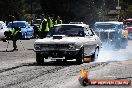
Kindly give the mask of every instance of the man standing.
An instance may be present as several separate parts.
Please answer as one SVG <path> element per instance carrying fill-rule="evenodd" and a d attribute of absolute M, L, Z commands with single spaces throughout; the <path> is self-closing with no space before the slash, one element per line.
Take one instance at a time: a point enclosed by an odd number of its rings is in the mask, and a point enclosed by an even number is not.
<path fill-rule="evenodd" d="M 51 29 L 53 26 L 53 22 L 51 18 L 49 16 L 47 20 L 49 28 Z"/>
<path fill-rule="evenodd" d="M 41 22 L 40 27 L 40 37 L 41 39 L 46 37 L 48 32 L 49 32 L 49 26 L 47 20 L 48 19 L 45 19 Z"/>
<path fill-rule="evenodd" d="M 11 36 L 13 43 L 13 52 L 14 50 L 18 50 L 17 47 L 16 42 L 19 38 L 20 40 L 20 34 L 21 36 L 20 30 L 21 29 L 17 27 L 13 27 L 13 29 L 11 31 Z"/>
<path fill-rule="evenodd" d="M 58 24 L 62 24 L 62 21 L 58 15 L 57 19 L 56 19 L 54 24 L 57 25 Z"/>
<path fill-rule="evenodd" d="M 39 28 L 35 25 L 33 25 L 34 33 L 34 38 L 37 38 L 39 34 Z"/>

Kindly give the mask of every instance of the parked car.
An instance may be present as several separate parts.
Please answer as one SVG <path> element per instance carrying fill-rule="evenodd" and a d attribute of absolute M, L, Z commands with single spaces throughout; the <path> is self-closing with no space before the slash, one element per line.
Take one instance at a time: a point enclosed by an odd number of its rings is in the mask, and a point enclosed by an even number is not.
<path fill-rule="evenodd" d="M 104 46 L 105 43 L 106 45 L 109 44 L 110 46 L 111 47 L 120 49 L 118 48 L 126 48 L 128 41 L 128 34 L 124 28 L 123 23 L 124 22 L 118 22 L 110 21 L 108 22 L 97 22 L 94 24 L 94 28 L 96 33 L 100 38 Z"/>
<path fill-rule="evenodd" d="M 37 63 L 41 65 L 44 64 L 44 59 L 53 59 L 57 61 L 64 61 L 66 62 L 68 60 L 76 59 L 76 62 L 79 64 L 83 63 L 84 58 L 91 58 L 92 62 L 93 61 L 98 58 L 98 53 L 101 47 L 101 42 L 99 38 L 92 29 L 90 29 L 88 25 L 84 24 L 57 24 L 59 25 L 55 25 L 53 30 L 50 30 L 50 31 L 46 38 L 42 39 L 37 39 L 35 42 L 34 46 L 34 50 L 36 53 L 36 59 Z"/>
<path fill-rule="evenodd" d="M 33 27 L 32 27 L 27 23 L 29 22 L 23 21 L 13 21 L 13 25 L 12 22 L 9 22 L 7 26 L 7 29 L 8 27 L 10 31 L 12 28 L 13 27 L 17 27 L 21 28 L 21 38 L 24 39 L 29 39 L 33 37 L 34 31 Z"/>
<path fill-rule="evenodd" d="M 0 40 L 3 40 L 4 42 L 5 37 L 4 32 L 8 30 L 7 26 L 6 25 L 3 21 L 0 21 Z"/>
<path fill-rule="evenodd" d="M 39 28 L 40 25 L 42 21 L 42 19 L 36 19 L 32 20 L 32 26 L 37 26 Z"/>

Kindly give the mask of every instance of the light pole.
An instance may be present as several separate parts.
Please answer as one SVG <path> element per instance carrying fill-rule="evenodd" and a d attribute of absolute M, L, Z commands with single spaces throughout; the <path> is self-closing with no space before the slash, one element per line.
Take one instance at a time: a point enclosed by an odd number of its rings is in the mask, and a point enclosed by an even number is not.
<path fill-rule="evenodd" d="M 118 1 L 118 8 L 119 6 L 119 0 Z"/>
<path fill-rule="evenodd" d="M 32 24 L 32 18 L 33 20 L 32 16 L 32 12 L 33 14 L 32 9 L 33 7 L 32 6 L 33 2 L 32 4 L 32 0 L 30 0 L 31 8 L 30 6 L 31 14 L 31 26 Z"/>
<path fill-rule="evenodd" d="M 116 8 L 118 13 L 118 17 L 117 17 L 119 21 L 119 17 L 121 16 L 119 16 L 121 8 L 119 2 L 120 4 L 120 0 L 118 0 L 118 4 Z"/>
<path fill-rule="evenodd" d="M 120 9 L 118 9 L 118 19 L 119 21 L 119 17 Z M 118 8 L 119 6 L 119 0 L 118 1 Z"/>

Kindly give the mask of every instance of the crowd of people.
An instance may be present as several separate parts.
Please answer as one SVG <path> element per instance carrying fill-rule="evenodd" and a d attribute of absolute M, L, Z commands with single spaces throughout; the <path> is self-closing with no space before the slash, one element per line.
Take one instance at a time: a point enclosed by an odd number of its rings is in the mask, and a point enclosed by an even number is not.
<path fill-rule="evenodd" d="M 43 38 L 45 38 L 50 30 L 51 29 L 55 26 L 53 25 L 62 24 L 62 21 L 60 17 L 59 16 L 55 19 L 51 18 L 53 17 L 48 16 L 47 19 L 45 16 L 43 19 L 41 23 L 40 24 L 39 29 L 38 27 L 34 25 L 34 36 L 36 37 L 37 36 L 42 39 Z"/>
<path fill-rule="evenodd" d="M 61 20 L 60 16 L 56 16 L 58 17 L 55 19 L 49 16 L 47 17 L 43 17 L 43 18 L 40 24 L 39 23 L 39 27 L 35 26 L 37 25 L 33 25 L 34 27 L 33 26 L 34 32 L 34 36 L 35 38 L 38 37 L 42 39 L 45 38 L 50 30 L 51 29 L 55 26 L 53 25 L 62 24 L 62 20 Z M 21 29 L 17 27 L 12 27 L 12 30 L 7 31 L 4 33 L 6 38 L 4 39 L 8 40 L 12 40 L 13 42 L 13 51 L 16 50 L 18 50 L 17 47 L 16 41 L 19 39 L 20 39 L 21 35 Z M 10 16 L 11 21 L 10 19 L 11 22 L 12 20 L 12 24 L 14 20 L 14 16 Z"/>

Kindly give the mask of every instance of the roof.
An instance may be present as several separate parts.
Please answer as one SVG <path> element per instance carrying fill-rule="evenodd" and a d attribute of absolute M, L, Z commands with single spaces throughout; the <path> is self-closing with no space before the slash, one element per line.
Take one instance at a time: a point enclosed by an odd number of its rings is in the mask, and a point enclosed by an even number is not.
<path fill-rule="evenodd" d="M 26 22 L 28 21 L 13 21 L 13 23 L 20 22 L 28 23 Z M 11 21 L 10 23 L 12 23 Z"/>
<path fill-rule="evenodd" d="M 66 26 L 64 25 L 71 26 L 82 26 L 83 27 L 88 25 L 85 24 L 58 24 L 54 26 L 64 26 L 62 25 Z"/>
<path fill-rule="evenodd" d="M 106 22 L 95 22 L 95 24 L 104 24 L 102 23 L 107 24 L 105 23 L 114 24 L 123 24 L 123 22 L 112 21 L 108 21 Z"/>

